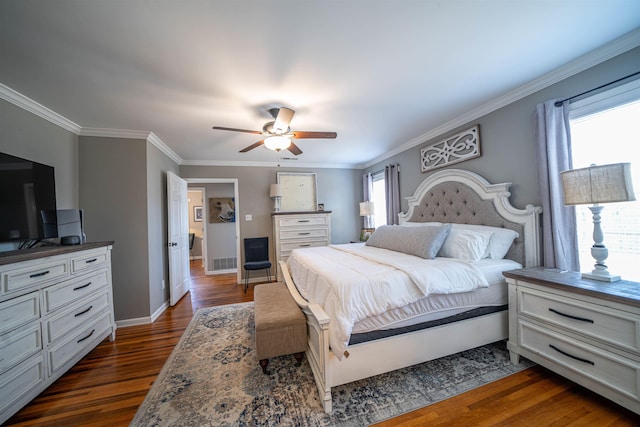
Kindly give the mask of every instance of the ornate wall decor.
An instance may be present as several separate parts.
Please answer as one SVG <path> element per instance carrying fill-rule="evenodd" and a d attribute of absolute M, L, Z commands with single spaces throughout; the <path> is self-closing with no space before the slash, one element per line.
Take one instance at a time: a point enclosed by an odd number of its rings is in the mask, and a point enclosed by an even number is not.
<path fill-rule="evenodd" d="M 479 124 L 471 128 L 450 137 L 444 140 L 426 147 L 421 150 L 421 168 L 423 173 L 428 171 L 457 163 L 480 156 L 480 147 Z"/>

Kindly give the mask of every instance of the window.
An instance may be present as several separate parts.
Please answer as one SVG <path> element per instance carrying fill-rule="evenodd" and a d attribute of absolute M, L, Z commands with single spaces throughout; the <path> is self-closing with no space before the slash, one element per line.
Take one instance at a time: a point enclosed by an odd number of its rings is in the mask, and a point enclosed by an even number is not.
<path fill-rule="evenodd" d="M 587 167 L 592 164 L 602 165 L 612 163 L 627 162 L 631 163 L 632 177 L 636 198 L 640 198 L 640 155 L 637 148 L 638 140 L 637 122 L 640 117 L 640 80 L 617 87 L 606 92 L 572 103 L 570 117 L 573 168 Z M 636 266 L 640 260 L 640 200 L 632 202 L 614 203 L 604 205 L 601 222 L 604 235 L 604 244 L 608 248 L 609 256 L 605 262 L 611 274 L 618 274 L 627 280 L 640 281 L 640 269 Z M 589 271 L 593 268 L 594 260 L 590 253 L 590 249 L 593 244 L 593 221 L 591 213 L 587 206 L 576 206 L 579 255 L 581 271 Z"/>
<path fill-rule="evenodd" d="M 376 228 L 387 224 L 386 211 L 386 201 L 385 180 L 384 171 L 380 171 L 373 174 L 372 178 L 373 184 L 373 188 L 370 200 L 374 202 L 374 206 L 373 227 Z"/>

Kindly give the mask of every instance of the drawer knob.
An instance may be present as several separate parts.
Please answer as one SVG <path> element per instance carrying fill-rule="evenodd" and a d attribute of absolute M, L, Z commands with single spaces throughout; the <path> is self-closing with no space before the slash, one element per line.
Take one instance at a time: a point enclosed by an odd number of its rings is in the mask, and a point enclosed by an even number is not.
<path fill-rule="evenodd" d="M 92 258 L 94 259 L 86 260 L 85 263 L 88 263 L 86 264 L 91 263 L 92 263 L 98 260 L 96 259 L 98 258 Z"/>
<path fill-rule="evenodd" d="M 570 354 L 562 350 L 551 344 L 549 344 L 549 347 L 562 354 L 566 356 L 581 362 L 592 365 L 596 364 L 592 361 L 576 356 Z"/>
<path fill-rule="evenodd" d="M 298 223 L 306 223 L 310 222 L 310 220 L 298 220 Z"/>
<path fill-rule="evenodd" d="M 301 235 L 308 235 L 312 233 L 309 232 L 301 232 L 297 234 Z"/>
<path fill-rule="evenodd" d="M 564 317 L 570 318 L 576 320 L 585 322 L 590 323 L 594 323 L 594 321 L 590 319 L 576 316 L 564 313 L 561 312 L 552 308 L 548 308 L 549 311 Z"/>

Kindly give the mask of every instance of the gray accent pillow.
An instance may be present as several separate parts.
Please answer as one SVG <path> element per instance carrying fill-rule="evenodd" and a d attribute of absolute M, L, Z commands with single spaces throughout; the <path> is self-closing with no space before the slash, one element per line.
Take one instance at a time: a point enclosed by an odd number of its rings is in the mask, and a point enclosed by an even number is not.
<path fill-rule="evenodd" d="M 451 224 L 445 224 L 440 226 L 418 227 L 405 227 L 394 225 L 388 225 L 382 226 L 376 229 L 366 242 L 366 245 L 400 252 L 416 256 L 427 259 L 431 259 L 435 258 L 446 239 L 451 229 Z"/>

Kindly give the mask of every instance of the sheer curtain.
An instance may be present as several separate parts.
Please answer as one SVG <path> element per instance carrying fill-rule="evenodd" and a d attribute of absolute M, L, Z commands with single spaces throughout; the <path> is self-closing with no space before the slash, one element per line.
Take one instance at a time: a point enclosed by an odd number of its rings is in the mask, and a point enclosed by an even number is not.
<path fill-rule="evenodd" d="M 392 164 L 385 167 L 385 188 L 387 205 L 386 208 L 387 224 L 391 225 L 395 225 L 399 224 L 400 202 L 399 175 L 400 169 L 399 164 Z"/>
<path fill-rule="evenodd" d="M 373 193 L 373 174 L 369 173 L 365 173 L 363 176 L 363 201 L 370 201 Z M 372 228 L 371 220 L 371 216 L 364 216 L 364 228 Z"/>
<path fill-rule="evenodd" d="M 562 184 L 560 173 L 565 170 L 572 169 L 570 128 L 569 123 L 569 104 L 567 100 L 559 106 L 555 106 L 556 100 L 551 100 L 544 103 L 538 104 L 536 110 L 536 134 L 538 169 L 540 195 L 543 211 L 542 217 L 543 231 L 543 252 L 544 266 L 575 271 L 579 271 L 576 222 L 574 206 L 564 206 Z"/>

